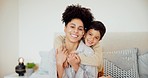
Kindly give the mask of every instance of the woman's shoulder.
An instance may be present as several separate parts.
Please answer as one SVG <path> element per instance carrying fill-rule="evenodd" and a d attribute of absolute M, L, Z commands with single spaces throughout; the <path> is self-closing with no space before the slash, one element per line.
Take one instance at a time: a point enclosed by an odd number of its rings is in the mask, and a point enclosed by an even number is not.
<path fill-rule="evenodd" d="M 93 53 L 94 52 L 92 48 L 84 44 L 85 43 L 81 40 L 77 50 L 81 52 L 87 53 L 90 52 L 88 53 Z"/>

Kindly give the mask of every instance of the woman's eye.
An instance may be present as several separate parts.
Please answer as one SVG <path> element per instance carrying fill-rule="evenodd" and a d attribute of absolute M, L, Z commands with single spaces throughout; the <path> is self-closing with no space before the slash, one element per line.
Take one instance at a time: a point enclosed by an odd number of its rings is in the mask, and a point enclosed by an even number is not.
<path fill-rule="evenodd" d="M 74 26 L 70 26 L 72 28 L 76 28 Z"/>
<path fill-rule="evenodd" d="M 81 31 L 84 29 L 80 28 L 78 29 Z"/>

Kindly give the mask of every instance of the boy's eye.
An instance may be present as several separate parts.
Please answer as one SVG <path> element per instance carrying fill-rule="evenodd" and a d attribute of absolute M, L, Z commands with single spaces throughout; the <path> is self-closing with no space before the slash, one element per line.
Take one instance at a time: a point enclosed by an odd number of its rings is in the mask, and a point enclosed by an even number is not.
<path fill-rule="evenodd" d="M 93 36 L 91 35 L 93 34 L 89 33 L 90 36 Z"/>
<path fill-rule="evenodd" d="M 100 38 L 96 37 L 94 38 L 98 40 Z"/>

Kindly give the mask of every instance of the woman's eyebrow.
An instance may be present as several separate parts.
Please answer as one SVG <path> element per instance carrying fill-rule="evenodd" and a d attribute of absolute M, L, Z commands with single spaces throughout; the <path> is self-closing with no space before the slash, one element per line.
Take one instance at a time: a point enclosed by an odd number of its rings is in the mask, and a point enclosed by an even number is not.
<path fill-rule="evenodd" d="M 76 26 L 76 24 L 74 23 L 69 23 L 72 25 Z"/>
<path fill-rule="evenodd" d="M 74 23 L 72 23 L 70 24 L 76 26 L 76 24 Z M 78 26 L 81 27 L 83 28 L 83 26 Z"/>

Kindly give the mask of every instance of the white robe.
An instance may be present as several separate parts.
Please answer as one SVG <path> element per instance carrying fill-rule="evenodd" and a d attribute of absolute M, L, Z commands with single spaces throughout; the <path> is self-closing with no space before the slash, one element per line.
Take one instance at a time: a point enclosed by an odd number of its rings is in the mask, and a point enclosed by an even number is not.
<path fill-rule="evenodd" d="M 96 66 L 92 66 L 86 65 L 81 64 L 77 72 L 74 71 L 72 67 L 69 66 L 69 67 L 65 69 L 65 74 L 63 74 L 63 78 L 97 78 L 98 72 L 98 70 Z M 56 54 L 55 49 L 52 49 L 49 53 L 48 55 L 49 59 L 48 58 L 49 62 L 49 68 L 48 66 L 49 70 L 47 74 L 45 74 L 37 73 L 37 72 L 33 74 L 30 78 L 57 78 L 57 74 L 56 63 L 55 52 Z M 94 51 L 92 49 L 84 44 L 83 41 L 81 41 L 78 47 L 76 52 L 79 53 L 77 54 L 83 53 L 87 56 L 91 56 L 92 53 L 93 55 Z"/>

